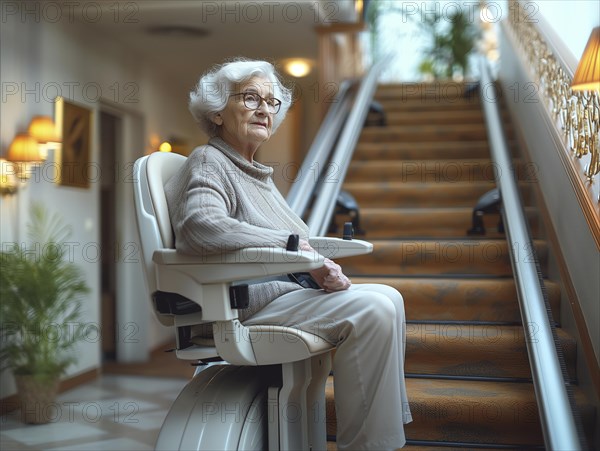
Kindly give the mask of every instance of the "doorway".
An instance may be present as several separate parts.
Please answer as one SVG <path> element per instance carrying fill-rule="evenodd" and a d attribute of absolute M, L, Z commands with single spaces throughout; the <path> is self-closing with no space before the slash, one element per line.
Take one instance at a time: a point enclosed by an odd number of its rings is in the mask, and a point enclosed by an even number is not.
<path fill-rule="evenodd" d="M 100 111 L 100 156 L 99 160 L 101 177 L 100 196 L 100 222 L 101 227 L 100 234 L 102 254 L 101 263 L 101 319 L 102 341 L 101 349 L 103 362 L 115 361 L 117 357 L 117 322 L 116 318 L 117 298 L 116 265 L 118 254 L 116 247 L 117 240 L 116 187 L 117 151 L 119 147 L 121 122 L 120 118 L 105 111 Z"/>

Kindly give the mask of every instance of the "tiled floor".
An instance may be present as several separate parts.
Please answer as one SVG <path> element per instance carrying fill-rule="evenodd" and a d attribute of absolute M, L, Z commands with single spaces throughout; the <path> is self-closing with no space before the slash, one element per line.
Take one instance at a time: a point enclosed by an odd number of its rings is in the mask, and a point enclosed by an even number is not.
<path fill-rule="evenodd" d="M 5 450 L 149 450 L 153 449 L 161 425 L 172 403 L 188 381 L 182 378 L 167 378 L 113 375 L 104 375 L 94 381 L 59 395 L 55 405 L 56 409 L 48 414 L 52 422 L 42 425 L 26 425 L 20 422 L 18 410 L 0 418 L 0 449 Z"/>

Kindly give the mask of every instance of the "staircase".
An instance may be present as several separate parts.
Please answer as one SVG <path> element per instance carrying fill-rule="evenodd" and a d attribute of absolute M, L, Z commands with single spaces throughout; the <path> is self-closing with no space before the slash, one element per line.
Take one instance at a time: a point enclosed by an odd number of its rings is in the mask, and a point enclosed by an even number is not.
<path fill-rule="evenodd" d="M 485 215 L 485 236 L 470 237 L 466 232 L 471 226 L 472 209 L 480 196 L 494 187 L 494 175 L 482 109 L 477 91 L 465 94 L 465 84 L 446 83 L 429 85 L 385 85 L 378 88 L 376 98 L 386 113 L 387 125 L 364 127 L 343 187 L 354 196 L 360 208 L 360 225 L 366 232 L 363 238 L 374 243 L 374 254 L 344 260 L 341 264 L 354 283 L 384 283 L 397 288 L 404 296 L 407 322 L 405 371 L 413 422 L 405 426 L 409 449 L 454 448 L 544 447 L 528 359 L 526 345 L 508 251 L 510 245 L 497 229 L 500 215 Z M 576 342 L 558 328 L 572 382 L 576 381 Z M 332 376 L 328 388 L 328 434 L 332 441 L 336 431 Z M 547 280 L 546 286 L 554 316 L 558 319 L 561 294 L 558 285 Z M 534 243 L 541 267 L 545 268 L 548 250 L 545 241 L 536 239 Z M 534 209 L 527 207 L 526 211 L 535 238 L 538 226 Z M 532 251 L 514 242 L 519 258 L 532 258 Z M 527 183 L 521 183 L 525 206 L 529 195 Z M 335 220 L 341 223 L 350 219 L 342 216 Z"/>

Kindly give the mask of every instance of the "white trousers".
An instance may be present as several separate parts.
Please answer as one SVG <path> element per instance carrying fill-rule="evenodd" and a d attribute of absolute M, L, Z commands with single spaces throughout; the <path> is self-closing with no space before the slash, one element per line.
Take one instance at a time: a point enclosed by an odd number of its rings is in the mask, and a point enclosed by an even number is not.
<path fill-rule="evenodd" d="M 390 286 L 371 284 L 352 285 L 349 290 L 331 293 L 327 293 L 322 290 L 304 289 L 288 293 L 276 299 L 244 322 L 245 325 L 266 324 L 294 327 L 319 336 L 337 346 L 333 362 L 335 399 L 337 423 L 337 446 L 339 450 L 367 450 L 371 451 L 394 450 L 405 445 L 404 424 L 412 421 L 404 382 L 405 320 L 403 299 L 399 292 Z"/>

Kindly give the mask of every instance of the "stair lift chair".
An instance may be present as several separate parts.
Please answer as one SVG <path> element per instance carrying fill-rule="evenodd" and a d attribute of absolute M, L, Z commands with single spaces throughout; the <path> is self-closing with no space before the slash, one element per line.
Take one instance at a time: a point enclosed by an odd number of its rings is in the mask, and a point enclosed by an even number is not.
<path fill-rule="evenodd" d="M 315 269 L 323 265 L 323 255 L 333 259 L 372 252 L 372 244 L 362 241 L 320 237 L 309 241 L 318 252 L 289 251 L 282 248 L 250 248 L 218 255 L 194 256 L 176 253 L 163 186 L 185 161 L 185 156 L 167 153 L 154 153 L 137 160 L 134 166 L 134 198 L 145 279 L 155 314 L 162 325 L 174 327 L 176 337 L 176 357 L 199 364 L 193 378 L 178 396 L 163 423 L 155 449 L 240 450 L 326 450 L 325 385 L 331 366 L 330 352 L 333 346 L 318 336 L 293 328 L 268 325 L 243 326 L 238 319 L 237 308 L 243 306 L 247 291 L 241 283 L 248 280 Z M 212 328 L 213 338 L 205 338 L 207 328 Z"/>

